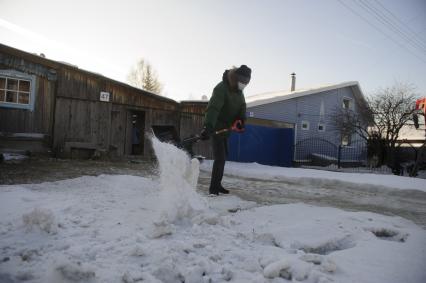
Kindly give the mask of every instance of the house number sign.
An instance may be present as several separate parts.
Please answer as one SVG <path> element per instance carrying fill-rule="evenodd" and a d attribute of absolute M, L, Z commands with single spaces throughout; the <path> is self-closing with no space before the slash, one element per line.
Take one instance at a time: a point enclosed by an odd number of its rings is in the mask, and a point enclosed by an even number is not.
<path fill-rule="evenodd" d="M 110 93 L 108 92 L 100 92 L 100 101 L 107 102 L 111 101 L 110 100 Z"/>

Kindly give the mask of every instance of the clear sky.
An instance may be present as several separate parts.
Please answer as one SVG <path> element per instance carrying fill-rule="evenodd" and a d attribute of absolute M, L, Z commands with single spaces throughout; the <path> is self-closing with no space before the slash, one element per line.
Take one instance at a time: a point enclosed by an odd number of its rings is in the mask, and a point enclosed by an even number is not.
<path fill-rule="evenodd" d="M 395 81 L 414 83 L 419 94 L 426 96 L 426 0 L 271 0 L 171 0 L 109 1 L 72 0 L 67 1 L 51 0 L 0 0 L 0 42 L 25 51 L 45 54 L 47 58 L 71 63 L 89 71 L 96 72 L 117 80 L 124 81 L 131 67 L 141 56 L 149 61 L 157 71 L 160 81 L 165 85 L 165 95 L 175 100 L 200 99 L 202 95 L 210 96 L 213 88 L 220 80 L 225 68 L 246 64 L 253 69 L 252 81 L 245 91 L 247 96 L 264 92 L 286 90 L 290 89 L 290 74 L 294 71 L 297 75 L 296 88 L 306 88 L 349 81 L 359 81 L 365 94 L 369 94 L 381 87 L 391 86 Z"/>

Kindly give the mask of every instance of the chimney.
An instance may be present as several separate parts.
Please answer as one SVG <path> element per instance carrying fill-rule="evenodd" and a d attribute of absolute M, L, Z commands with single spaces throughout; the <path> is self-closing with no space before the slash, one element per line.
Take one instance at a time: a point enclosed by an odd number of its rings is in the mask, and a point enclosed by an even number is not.
<path fill-rule="evenodd" d="M 295 91 L 296 78 L 296 74 L 293 72 L 291 75 L 291 92 Z"/>

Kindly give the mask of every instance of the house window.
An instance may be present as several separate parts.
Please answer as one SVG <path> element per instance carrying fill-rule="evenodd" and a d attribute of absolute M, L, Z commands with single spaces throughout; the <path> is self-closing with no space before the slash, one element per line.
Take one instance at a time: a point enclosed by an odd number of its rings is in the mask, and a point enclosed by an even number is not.
<path fill-rule="evenodd" d="M 325 131 L 325 124 L 321 122 L 318 124 L 318 131 L 323 132 Z"/>
<path fill-rule="evenodd" d="M 342 146 L 350 146 L 351 142 L 351 135 L 349 134 L 342 134 L 342 138 L 341 143 Z"/>
<path fill-rule="evenodd" d="M 302 121 L 301 124 L 301 129 L 304 130 L 309 130 L 309 121 Z"/>
<path fill-rule="evenodd" d="M 342 105 L 343 109 L 344 109 L 348 110 L 352 108 L 352 100 L 349 98 L 343 98 L 343 102 Z"/>
<path fill-rule="evenodd" d="M 0 70 L 0 107 L 17 108 L 28 109 L 32 110 L 34 105 L 34 94 L 35 90 L 34 85 L 35 77 L 33 76 L 11 70 Z"/>

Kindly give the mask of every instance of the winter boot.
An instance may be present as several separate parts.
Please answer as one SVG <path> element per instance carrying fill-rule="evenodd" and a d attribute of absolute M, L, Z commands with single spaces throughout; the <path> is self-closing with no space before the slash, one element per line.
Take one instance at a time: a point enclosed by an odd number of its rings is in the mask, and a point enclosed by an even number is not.
<path fill-rule="evenodd" d="M 226 189 L 221 186 L 220 185 L 219 192 L 219 193 L 228 194 L 229 194 L 230 191 Z"/>

